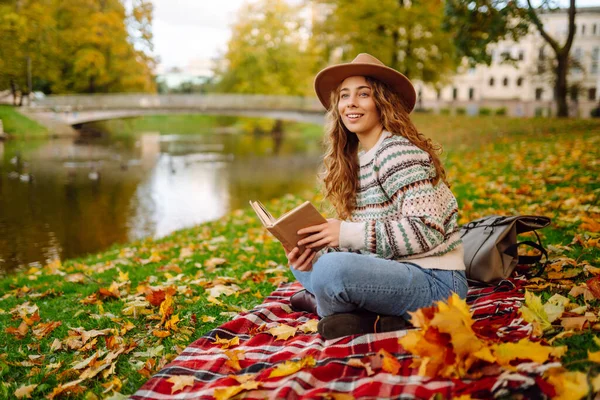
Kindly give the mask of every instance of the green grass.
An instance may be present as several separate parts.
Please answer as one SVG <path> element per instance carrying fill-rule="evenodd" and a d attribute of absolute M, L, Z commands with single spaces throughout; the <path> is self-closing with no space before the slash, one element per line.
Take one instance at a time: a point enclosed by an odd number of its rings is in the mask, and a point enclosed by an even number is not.
<path fill-rule="evenodd" d="M 260 225 L 250 209 L 235 210 L 221 219 L 174 233 L 160 240 L 149 239 L 114 247 L 96 255 L 32 269 L 0 280 L 0 379 L 0 398 L 10 396 L 21 385 L 38 384 L 31 395 L 35 398 L 49 396 L 59 385 L 76 380 L 80 373 L 72 369 L 73 365 L 101 350 L 107 350 L 107 338 L 115 338 L 124 346 L 136 348 L 117 358 L 115 374 L 105 378 L 98 376 L 83 381 L 81 392 L 73 394 L 79 398 L 103 397 L 103 385 L 117 377 L 116 392 L 130 395 L 153 373 L 173 358 L 187 345 L 213 328 L 229 320 L 232 314 L 257 305 L 279 282 L 294 279 L 284 266 L 287 262 L 280 246 Z M 600 154 L 599 122 L 589 120 L 526 120 L 489 116 L 478 118 L 462 116 L 449 118 L 415 115 L 418 128 L 444 144 L 446 168 L 461 210 L 461 223 L 489 214 L 542 214 L 553 218 L 552 226 L 541 231 L 546 246 L 564 245 L 569 248 L 551 250 L 551 260 L 562 256 L 600 268 L 600 248 L 592 243 L 600 234 L 585 226 L 587 221 L 600 218 L 600 180 L 596 171 Z M 143 307 L 148 314 L 127 315 L 125 306 L 135 300 L 145 301 L 145 291 L 175 287 L 173 313 L 181 320 L 167 338 L 153 336 L 152 331 L 160 328 L 161 313 L 157 304 Z M 30 330 L 22 340 L 7 332 L 6 327 L 17 328 L 21 322 L 17 307 L 27 302 L 39 306 L 40 322 L 62 321 L 61 325 L 43 338 L 37 340 Z M 570 346 L 563 360 L 569 368 L 596 371 L 586 359 L 587 351 L 599 350 L 591 339 L 597 334 L 590 327 L 572 336 L 555 342 Z M 87 330 L 114 329 L 109 335 L 96 337 L 97 342 L 87 350 L 65 350 L 67 339 L 79 327 Z M 276 216 L 307 199 L 319 204 L 322 199 L 313 193 L 288 196 L 268 202 L 266 207 Z M 208 294 L 212 286 L 219 283 L 236 284 L 240 289 L 236 294 L 220 296 L 218 305 L 210 301 Z M 314 140 L 322 135 L 321 128 L 295 124 L 291 130 Z M 120 285 L 118 298 L 102 298 L 98 292 L 114 283 Z M 546 300 L 554 291 L 565 295 L 568 290 L 553 283 L 540 294 Z M 182 118 L 180 124 L 188 124 L 182 116 L 151 117 L 168 127 L 172 117 Z M 151 124 L 144 119 L 129 128 L 132 133 Z M 56 338 L 63 343 L 63 350 L 50 350 Z M 590 278 L 590 274 L 582 273 L 573 280 L 580 283 Z M 215 258 L 225 258 L 225 264 L 209 267 Z M 600 301 L 591 301 L 590 308 L 597 314 Z M 198 116 L 187 120 L 211 122 Z M 554 334 L 562 331 L 560 324 L 555 324 Z M 203 317 L 215 318 L 213 322 L 202 322 Z M 123 329 L 129 322 L 134 326 L 131 330 Z M 142 366 L 153 363 L 146 373 Z M 581 298 L 571 300 L 581 305 Z"/>
<path fill-rule="evenodd" d="M 3 123 L 5 133 L 18 138 L 44 137 L 48 135 L 47 129 L 36 122 L 28 118 L 17 112 L 13 106 L 5 105 L 0 105 L 0 119 Z"/>

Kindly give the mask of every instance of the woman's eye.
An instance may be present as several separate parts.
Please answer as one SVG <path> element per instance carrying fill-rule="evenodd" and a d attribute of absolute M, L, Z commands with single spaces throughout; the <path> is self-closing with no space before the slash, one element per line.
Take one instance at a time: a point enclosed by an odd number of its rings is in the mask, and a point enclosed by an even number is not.
<path fill-rule="evenodd" d="M 347 94 L 342 94 L 340 97 L 343 99 L 347 98 L 349 95 Z"/>
<path fill-rule="evenodd" d="M 368 97 L 368 93 L 364 92 L 359 94 L 359 95 L 363 97 Z"/>

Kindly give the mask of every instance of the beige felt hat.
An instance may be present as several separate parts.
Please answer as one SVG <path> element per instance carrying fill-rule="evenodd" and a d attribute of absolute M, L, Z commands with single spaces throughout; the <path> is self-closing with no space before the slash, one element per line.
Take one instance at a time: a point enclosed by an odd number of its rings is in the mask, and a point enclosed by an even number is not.
<path fill-rule="evenodd" d="M 352 62 L 330 66 L 320 71 L 316 76 L 314 82 L 315 91 L 321 103 L 328 109 L 330 105 L 330 95 L 332 91 L 336 89 L 341 82 L 347 78 L 353 76 L 369 76 L 385 83 L 389 88 L 397 93 L 403 101 L 407 112 L 409 113 L 413 110 L 416 100 L 416 92 L 411 82 L 407 77 L 395 70 L 386 66 L 378 59 L 366 53 L 360 53 Z"/>

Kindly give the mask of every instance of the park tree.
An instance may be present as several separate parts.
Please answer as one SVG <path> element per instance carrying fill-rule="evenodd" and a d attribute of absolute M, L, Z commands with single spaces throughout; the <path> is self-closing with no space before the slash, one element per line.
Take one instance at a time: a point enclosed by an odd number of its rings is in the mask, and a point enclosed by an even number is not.
<path fill-rule="evenodd" d="M 545 28 L 539 14 L 556 11 L 558 8 L 554 0 L 541 0 L 535 7 L 530 0 L 446 0 L 445 30 L 453 34 L 453 41 L 457 48 L 459 56 L 465 57 L 471 65 L 491 63 L 491 55 L 488 45 L 507 39 L 517 41 L 535 29 L 552 50 L 554 56 L 552 61 L 554 93 L 557 109 L 558 117 L 568 117 L 567 95 L 568 91 L 568 73 L 573 61 L 569 56 L 575 33 L 575 17 L 576 13 L 575 0 L 571 0 L 567 9 L 568 31 L 564 42 L 550 34 Z"/>
<path fill-rule="evenodd" d="M 43 87 L 48 87 L 50 81 L 56 77 L 56 66 L 53 55 L 57 48 L 54 20 L 47 10 L 52 0 L 25 1 L 13 1 L 0 3 L 0 89 L 10 88 L 13 96 L 13 103 L 22 103 L 24 97 L 28 95 L 31 89 Z M 33 68 L 40 72 L 32 76 L 31 72 Z M 19 101 L 18 93 L 22 94 Z"/>
<path fill-rule="evenodd" d="M 311 81 L 314 70 L 314 58 L 307 49 L 308 32 L 304 24 L 307 23 L 299 15 L 299 8 L 291 5 L 283 0 L 260 0 L 254 3 L 247 3 L 238 11 L 237 20 L 232 27 L 232 33 L 227 50 L 215 75 L 217 82 L 216 89 L 223 92 L 258 94 L 304 95 L 311 90 Z"/>
<path fill-rule="evenodd" d="M 30 88 L 48 93 L 76 93 L 154 91 L 155 87 L 152 72 L 155 62 L 152 56 L 152 33 L 151 28 L 153 7 L 149 0 L 132 0 L 127 12 L 123 0 L 71 0 L 67 2 L 59 0 L 0 0 L 0 90 L 11 88 L 16 99 L 18 92 L 26 96 Z"/>
<path fill-rule="evenodd" d="M 126 21 L 136 22 L 145 19 L 151 21 L 151 5 L 147 6 L 146 2 L 139 2 L 145 9 L 142 16 L 128 16 L 121 0 L 73 0 L 58 3 L 56 12 L 60 35 L 60 40 L 65 50 L 59 53 L 62 74 L 61 79 L 55 83 L 55 92 L 83 92 L 87 93 L 110 92 L 155 91 L 151 70 L 154 66 L 154 61 L 147 51 L 136 49 L 132 41 L 136 40 L 150 43 L 145 49 L 151 51 L 151 35 L 146 32 L 148 23 L 143 26 L 144 31 L 138 31 L 140 23 L 131 30 L 137 33 L 132 40 Z M 141 8 L 134 7 L 132 15 L 137 14 Z"/>
<path fill-rule="evenodd" d="M 373 55 L 389 66 L 414 79 L 435 83 L 443 80 L 455 71 L 458 64 L 450 33 L 442 31 L 444 12 L 443 2 L 439 0 L 313 0 L 308 2 L 313 10 L 313 31 L 312 44 L 325 63 L 329 62 L 333 53 L 339 49 L 343 50 L 342 60 L 349 61 L 359 53 L 366 52 Z"/>

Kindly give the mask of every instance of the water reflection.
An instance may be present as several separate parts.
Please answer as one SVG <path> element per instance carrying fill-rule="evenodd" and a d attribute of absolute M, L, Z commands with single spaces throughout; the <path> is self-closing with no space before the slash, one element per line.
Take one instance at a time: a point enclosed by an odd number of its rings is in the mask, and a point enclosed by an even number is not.
<path fill-rule="evenodd" d="M 66 259 L 100 251 L 115 243 L 122 243 L 148 236 L 161 237 L 176 230 L 221 217 L 230 210 L 246 206 L 249 199 L 267 199 L 314 188 L 321 149 L 318 143 L 274 133 L 265 135 L 233 134 L 162 135 L 157 132 L 149 132 L 133 137 L 38 141 L 10 141 L 0 145 L 0 273 L 35 263 L 45 263 L 55 258 Z"/>

